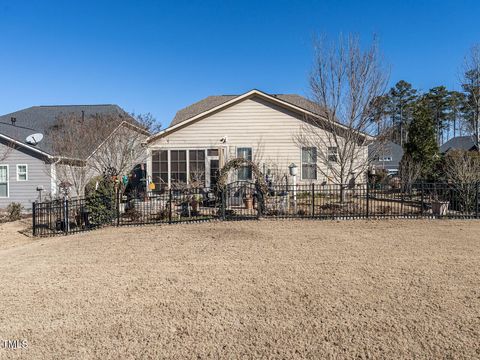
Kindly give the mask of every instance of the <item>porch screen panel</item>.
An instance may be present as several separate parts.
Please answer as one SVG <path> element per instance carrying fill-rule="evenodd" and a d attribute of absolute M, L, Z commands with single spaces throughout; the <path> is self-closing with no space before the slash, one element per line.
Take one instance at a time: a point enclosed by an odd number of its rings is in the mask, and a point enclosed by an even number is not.
<path fill-rule="evenodd" d="M 153 150 L 152 153 L 152 181 L 156 184 L 156 189 L 160 189 L 164 188 L 168 186 L 168 150 Z"/>
<path fill-rule="evenodd" d="M 186 150 L 171 150 L 170 153 L 171 158 L 170 162 L 171 170 L 171 180 L 172 184 L 177 183 L 186 183 L 187 179 L 187 171 Z"/>
<path fill-rule="evenodd" d="M 191 183 L 196 183 L 201 186 L 204 186 L 205 182 L 205 150 L 189 150 L 189 179 Z"/>

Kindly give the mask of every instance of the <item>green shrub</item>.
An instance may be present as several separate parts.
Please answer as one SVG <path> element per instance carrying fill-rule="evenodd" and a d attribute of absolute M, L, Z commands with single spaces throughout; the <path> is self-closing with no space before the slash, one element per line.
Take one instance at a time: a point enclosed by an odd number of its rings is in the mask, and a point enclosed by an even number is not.
<path fill-rule="evenodd" d="M 8 221 L 13 221 L 20 220 L 21 218 L 21 213 L 23 208 L 21 204 L 20 203 L 12 202 L 7 207 L 7 215 Z"/>
<path fill-rule="evenodd" d="M 90 215 L 89 216 L 91 222 L 96 225 L 108 224 L 116 217 L 116 199 L 114 182 L 105 177 L 99 177 L 92 179 L 86 187 L 86 207 Z"/>

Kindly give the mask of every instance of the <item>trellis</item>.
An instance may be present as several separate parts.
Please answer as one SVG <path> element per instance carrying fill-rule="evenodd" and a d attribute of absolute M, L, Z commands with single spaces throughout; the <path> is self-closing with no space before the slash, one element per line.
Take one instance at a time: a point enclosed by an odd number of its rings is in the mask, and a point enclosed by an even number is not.
<path fill-rule="evenodd" d="M 220 190 L 221 189 L 225 188 L 227 184 L 229 174 L 231 170 L 237 170 L 244 166 L 248 166 L 251 167 L 252 171 L 260 190 L 264 194 L 268 194 L 268 187 L 265 181 L 265 177 L 258 167 L 253 161 L 242 158 L 235 158 L 230 160 L 224 165 L 220 171 L 218 180 L 217 184 Z"/>

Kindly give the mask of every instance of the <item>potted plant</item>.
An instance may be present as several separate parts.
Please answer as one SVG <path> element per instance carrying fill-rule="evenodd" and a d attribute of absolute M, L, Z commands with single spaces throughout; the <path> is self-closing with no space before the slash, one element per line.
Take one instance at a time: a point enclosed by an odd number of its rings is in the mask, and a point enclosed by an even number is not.
<path fill-rule="evenodd" d="M 198 213 L 199 209 L 199 205 L 201 204 L 202 200 L 202 196 L 199 194 L 194 194 L 190 203 L 192 210 L 192 212 L 197 213 Z"/>
<path fill-rule="evenodd" d="M 251 194 L 246 194 L 244 200 L 244 204 L 247 210 L 252 210 L 253 208 L 253 198 Z"/>

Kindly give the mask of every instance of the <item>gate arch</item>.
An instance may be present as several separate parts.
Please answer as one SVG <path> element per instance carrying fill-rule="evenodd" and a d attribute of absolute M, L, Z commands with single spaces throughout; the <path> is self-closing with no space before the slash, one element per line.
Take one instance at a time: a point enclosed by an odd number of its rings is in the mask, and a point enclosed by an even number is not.
<path fill-rule="evenodd" d="M 254 162 L 243 158 L 235 158 L 230 160 L 224 165 L 220 171 L 217 185 L 221 190 L 227 186 L 228 177 L 231 170 L 237 170 L 243 166 L 250 166 L 253 174 L 259 187 L 259 190 L 264 194 L 268 194 L 268 188 L 263 174 L 258 167 Z"/>

